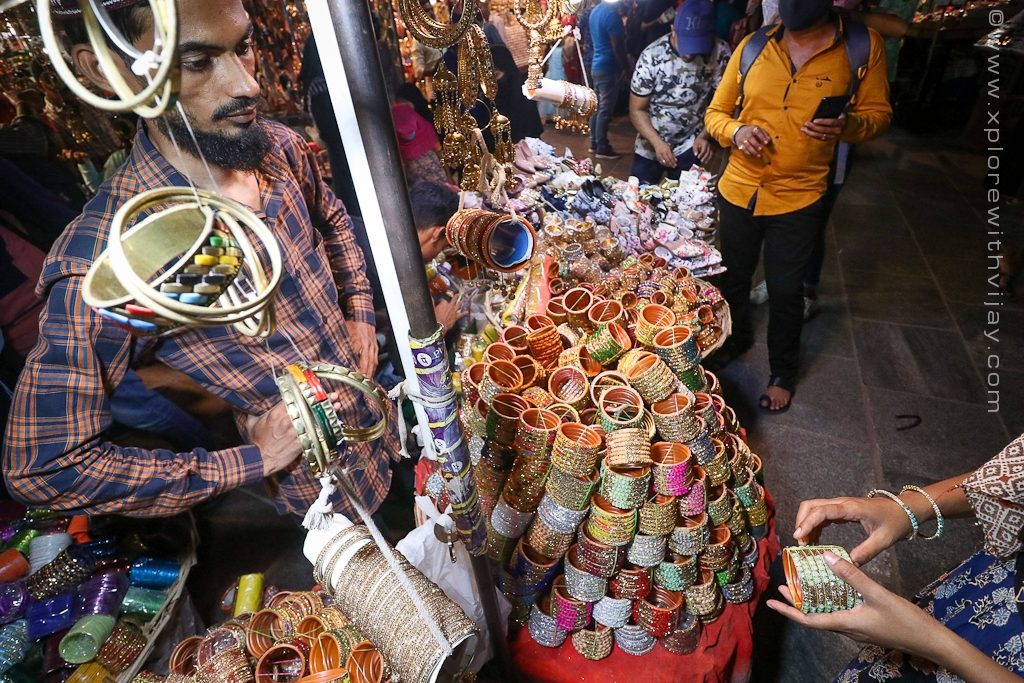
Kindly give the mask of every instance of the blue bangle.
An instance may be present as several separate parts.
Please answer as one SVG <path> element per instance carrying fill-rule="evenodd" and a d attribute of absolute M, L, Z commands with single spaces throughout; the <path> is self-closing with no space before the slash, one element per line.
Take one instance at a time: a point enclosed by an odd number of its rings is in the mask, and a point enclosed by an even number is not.
<path fill-rule="evenodd" d="M 912 526 L 912 530 L 905 539 L 909 541 L 913 539 L 917 533 L 919 528 L 919 523 L 915 515 L 908 505 L 896 495 L 888 491 L 879 489 L 873 489 L 868 494 L 868 498 L 873 498 L 877 495 L 883 495 L 899 505 L 907 515 Z"/>
<path fill-rule="evenodd" d="M 923 489 L 917 486 L 911 485 L 904 485 L 900 492 L 901 494 L 908 491 L 912 491 L 924 496 L 931 506 L 935 514 L 937 527 L 935 532 L 929 536 L 925 536 L 918 531 L 918 535 L 927 540 L 934 540 L 940 538 L 944 532 L 944 518 L 938 505 L 935 499 Z"/>

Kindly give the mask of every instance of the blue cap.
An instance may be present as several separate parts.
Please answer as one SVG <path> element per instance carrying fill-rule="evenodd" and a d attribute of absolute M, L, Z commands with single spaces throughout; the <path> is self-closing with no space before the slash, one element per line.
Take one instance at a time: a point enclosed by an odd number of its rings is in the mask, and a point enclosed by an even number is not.
<path fill-rule="evenodd" d="M 715 9 L 712 0 L 683 0 L 676 13 L 674 23 L 678 52 L 683 55 L 691 54 L 710 55 L 714 45 L 715 33 Z"/>

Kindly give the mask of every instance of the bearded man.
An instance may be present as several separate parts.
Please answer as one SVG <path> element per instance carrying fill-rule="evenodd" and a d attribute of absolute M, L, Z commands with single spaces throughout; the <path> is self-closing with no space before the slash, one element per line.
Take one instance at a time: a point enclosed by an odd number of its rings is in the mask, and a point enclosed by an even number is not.
<path fill-rule="evenodd" d="M 57 240 L 45 263 L 36 293 L 46 298 L 38 342 L 28 358 L 15 396 L 3 453 L 3 468 L 11 495 L 24 503 L 77 513 L 117 513 L 141 516 L 168 516 L 231 489 L 264 481 L 280 510 L 303 513 L 321 489 L 301 460 L 300 446 L 273 378 L 287 364 L 306 359 L 373 372 L 377 353 L 371 290 L 346 210 L 322 180 L 311 151 L 295 132 L 259 116 L 260 88 L 254 74 L 253 25 L 240 0 L 179 0 L 180 103 L 162 118 L 140 123 L 129 158 Z M 149 189 L 193 184 L 250 206 L 274 234 L 282 249 L 283 273 L 275 305 L 277 330 L 268 340 L 245 337 L 232 328 L 185 329 L 159 338 L 134 337 L 86 306 L 81 293 L 85 272 L 105 248 L 113 215 L 129 199 Z M 185 374 L 232 405 L 246 445 L 214 451 L 199 448 L 183 453 L 116 446 L 106 436 L 111 423 L 109 399 L 140 350 L 147 347 L 165 364 Z M 376 511 L 390 485 L 389 454 L 398 454 L 396 435 L 391 432 L 375 443 L 357 446 L 368 467 L 352 475 L 366 507 Z M 102 91 L 111 90 L 85 35 L 76 0 L 53 0 L 54 17 L 64 19 L 65 39 L 77 71 Z M 153 16 L 147 4 L 126 0 L 103 2 L 119 30 L 142 53 L 153 45 Z M 344 391 L 333 397 L 342 421 L 352 427 L 369 425 L 375 418 L 355 391 Z M 141 85 L 124 56 L 119 66 L 127 82 Z M 340 500 L 339 509 L 353 515 L 353 508 Z"/>

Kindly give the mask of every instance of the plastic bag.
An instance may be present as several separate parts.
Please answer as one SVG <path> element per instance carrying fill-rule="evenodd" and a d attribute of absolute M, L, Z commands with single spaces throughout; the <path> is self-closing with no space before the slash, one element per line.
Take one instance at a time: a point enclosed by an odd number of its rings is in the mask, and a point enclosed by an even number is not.
<path fill-rule="evenodd" d="M 445 594 L 460 606 L 469 618 L 475 622 L 482 633 L 470 670 L 477 673 L 494 654 L 476 582 L 473 580 L 470 555 L 462 543 L 455 543 L 454 548 L 456 563 L 451 562 L 448 546 L 435 537 L 433 527 L 436 522 L 454 530 L 454 522 L 447 514 L 441 515 L 428 497 L 416 497 L 416 504 L 429 520 L 414 530 L 397 544 L 396 549 L 423 574 L 441 588 Z M 499 637 L 506 637 L 504 627 L 512 607 L 505 597 L 495 588 L 503 630 Z"/>

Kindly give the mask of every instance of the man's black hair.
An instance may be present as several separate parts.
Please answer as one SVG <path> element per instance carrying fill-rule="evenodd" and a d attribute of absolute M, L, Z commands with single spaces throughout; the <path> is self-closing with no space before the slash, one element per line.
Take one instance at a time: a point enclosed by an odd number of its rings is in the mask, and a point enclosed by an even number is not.
<path fill-rule="evenodd" d="M 409 198 L 417 230 L 425 230 L 438 225 L 445 225 L 458 209 L 459 198 L 457 193 L 449 186 L 438 182 L 425 180 L 415 184 L 409 191 Z"/>
<path fill-rule="evenodd" d="M 120 8 L 107 10 L 113 24 L 128 42 L 134 43 L 150 27 L 152 20 L 152 15 L 148 4 L 143 3 Z M 62 26 L 69 45 L 90 43 L 83 20 L 79 17 L 63 22 Z M 116 47 L 108 36 L 107 39 L 108 46 L 116 50 L 118 54 L 124 56 Z"/>

